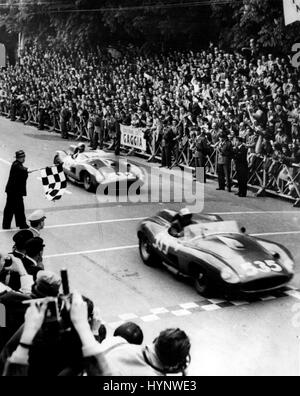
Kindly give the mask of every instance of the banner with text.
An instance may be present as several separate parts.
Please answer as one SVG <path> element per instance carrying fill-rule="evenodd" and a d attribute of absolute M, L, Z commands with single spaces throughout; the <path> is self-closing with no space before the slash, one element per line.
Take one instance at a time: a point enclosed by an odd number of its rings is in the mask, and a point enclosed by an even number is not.
<path fill-rule="evenodd" d="M 142 128 L 135 128 L 131 126 L 129 126 L 121 125 L 121 145 L 137 149 L 144 151 L 146 151 L 147 147 L 146 140 L 144 137 L 144 132 Z"/>

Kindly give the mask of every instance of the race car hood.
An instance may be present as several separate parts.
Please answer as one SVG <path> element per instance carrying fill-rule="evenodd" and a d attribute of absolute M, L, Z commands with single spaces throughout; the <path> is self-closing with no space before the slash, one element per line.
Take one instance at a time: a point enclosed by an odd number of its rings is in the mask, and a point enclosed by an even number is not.
<path fill-rule="evenodd" d="M 255 262 L 264 262 L 270 260 L 272 260 L 282 268 L 282 271 L 278 273 L 275 272 L 271 274 L 276 276 L 281 276 L 287 273 L 287 272 L 279 259 L 275 259 L 272 253 L 264 248 L 256 239 L 250 236 L 241 234 L 218 234 L 185 242 L 186 246 L 193 247 L 201 259 L 201 251 L 210 254 L 230 267 L 243 279 L 247 281 L 251 280 L 251 276 L 245 270 L 245 263 L 253 265 L 255 268 Z M 259 277 L 263 278 L 271 276 L 270 274 L 259 270 Z M 254 278 L 257 279 L 257 274 Z"/>

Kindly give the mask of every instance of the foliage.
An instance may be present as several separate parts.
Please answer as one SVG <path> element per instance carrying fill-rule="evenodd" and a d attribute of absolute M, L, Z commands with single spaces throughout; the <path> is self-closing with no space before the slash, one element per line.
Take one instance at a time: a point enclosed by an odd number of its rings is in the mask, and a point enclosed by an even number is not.
<path fill-rule="evenodd" d="M 210 40 L 218 40 L 223 46 L 239 49 L 247 45 L 250 38 L 255 38 L 261 47 L 268 49 L 277 47 L 289 51 L 292 44 L 298 40 L 298 22 L 288 27 L 284 27 L 282 0 L 229 0 L 218 5 L 218 1 L 214 1 L 210 4 L 208 0 L 8 0 L 0 0 L 0 27 L 5 28 L 6 32 L 13 33 L 23 32 L 28 39 L 44 40 L 49 39 L 63 45 L 78 46 L 96 45 L 107 42 L 113 42 L 117 40 L 131 41 L 141 45 L 148 43 L 152 45 L 175 45 L 181 47 L 199 47 L 205 45 Z M 8 3 L 7 7 L 2 6 Z"/>
<path fill-rule="evenodd" d="M 220 33 L 220 41 L 224 46 L 239 49 L 248 45 L 251 38 L 255 39 L 261 48 L 270 49 L 278 49 L 283 53 L 290 52 L 292 44 L 299 40 L 299 36 L 298 32 L 299 26 L 299 22 L 286 27 L 284 22 L 283 5 L 282 0 L 242 0 L 231 0 L 229 4 L 225 6 L 213 5 L 213 17 L 216 19 Z"/>

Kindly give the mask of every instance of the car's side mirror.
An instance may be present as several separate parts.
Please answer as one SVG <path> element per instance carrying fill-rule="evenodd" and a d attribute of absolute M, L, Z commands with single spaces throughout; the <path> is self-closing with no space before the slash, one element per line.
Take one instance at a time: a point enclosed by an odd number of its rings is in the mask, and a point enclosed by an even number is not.
<path fill-rule="evenodd" d="M 242 227 L 241 229 L 241 233 L 246 234 L 247 231 L 245 227 Z"/>

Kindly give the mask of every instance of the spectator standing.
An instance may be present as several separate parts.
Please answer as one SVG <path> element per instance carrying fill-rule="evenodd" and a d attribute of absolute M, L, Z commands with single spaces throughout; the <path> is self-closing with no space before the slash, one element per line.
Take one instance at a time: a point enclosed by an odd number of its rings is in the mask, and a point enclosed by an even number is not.
<path fill-rule="evenodd" d="M 43 259 L 43 255 L 44 247 L 45 247 L 43 239 L 39 238 L 40 237 L 35 237 L 26 242 L 25 247 L 26 256 L 22 259 L 27 273 L 33 276 L 35 280 L 39 271 L 44 270 Z"/>
<path fill-rule="evenodd" d="M 218 191 L 225 190 L 225 185 L 227 185 L 228 192 L 231 192 L 231 165 L 233 150 L 232 145 L 228 138 L 226 134 L 221 134 L 219 142 L 217 148 L 218 160 L 218 164 L 217 168 L 219 185 Z"/>
<path fill-rule="evenodd" d="M 34 212 L 28 217 L 28 218 L 30 225 L 29 231 L 31 231 L 33 235 L 33 237 L 40 237 L 40 232 L 45 226 L 45 221 L 46 217 L 44 211 L 42 210 L 38 210 Z"/>
<path fill-rule="evenodd" d="M 237 174 L 238 186 L 238 193 L 236 194 L 240 197 L 245 197 L 247 196 L 247 192 L 248 174 L 249 170 L 248 167 L 247 152 L 247 148 L 244 144 L 242 138 L 238 137 L 236 139 L 236 146 L 234 149 L 234 157 Z"/>
<path fill-rule="evenodd" d="M 15 215 L 16 226 L 22 229 L 28 229 L 29 227 L 26 222 L 25 210 L 24 205 L 24 201 L 23 197 L 27 195 L 26 187 L 29 171 L 28 173 L 28 168 L 24 167 L 24 164 L 26 156 L 24 150 L 19 150 L 21 151 L 16 152 L 16 159 L 13 163 L 11 167 L 9 178 L 6 188 L 7 199 L 6 206 L 4 210 L 3 220 L 3 224 L 2 226 L 4 230 L 10 229 L 13 218 Z"/>
<path fill-rule="evenodd" d="M 161 167 L 166 167 L 170 169 L 171 169 L 172 165 L 172 153 L 174 142 L 174 134 L 172 128 L 169 126 L 167 121 L 165 121 L 164 126 L 162 140 L 162 160 Z"/>
<path fill-rule="evenodd" d="M 209 147 L 207 139 L 205 134 L 203 130 L 200 130 L 197 132 L 196 143 L 195 165 L 196 168 L 203 168 L 204 170 L 204 183 L 206 183 L 206 164 L 207 156 L 209 151 Z"/>
<path fill-rule="evenodd" d="M 68 131 L 68 123 L 71 117 L 71 113 L 66 105 L 63 105 L 61 110 L 60 113 L 60 122 L 61 136 L 63 139 L 67 139 L 69 138 Z"/>

